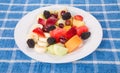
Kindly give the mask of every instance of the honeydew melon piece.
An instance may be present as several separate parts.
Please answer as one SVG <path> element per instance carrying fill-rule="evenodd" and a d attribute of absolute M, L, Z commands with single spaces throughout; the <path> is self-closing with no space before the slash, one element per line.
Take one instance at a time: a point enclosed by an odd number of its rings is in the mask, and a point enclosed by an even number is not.
<path fill-rule="evenodd" d="M 62 56 L 66 54 L 67 54 L 68 50 L 68 49 L 64 47 L 57 44 L 54 44 L 54 51 L 55 55 Z"/>
<path fill-rule="evenodd" d="M 51 45 L 47 47 L 47 49 L 48 53 L 52 54 L 56 54 L 54 52 L 54 45 Z"/>

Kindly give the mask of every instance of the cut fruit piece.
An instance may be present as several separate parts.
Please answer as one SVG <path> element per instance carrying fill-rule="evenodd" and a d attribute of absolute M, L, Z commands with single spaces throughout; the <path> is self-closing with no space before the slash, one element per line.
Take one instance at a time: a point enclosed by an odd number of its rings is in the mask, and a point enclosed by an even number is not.
<path fill-rule="evenodd" d="M 83 40 L 77 35 L 74 36 L 65 43 L 65 47 L 69 49 L 68 50 L 69 53 L 77 49 L 77 47 L 81 45 L 83 42 Z"/>
<path fill-rule="evenodd" d="M 73 19 L 73 25 L 78 27 L 86 25 L 85 24 L 85 22 L 84 21 L 80 21 L 75 19 Z"/>
<path fill-rule="evenodd" d="M 40 46 L 44 47 L 48 46 L 48 43 L 46 42 L 38 41 L 37 45 L 38 44 Z"/>
<path fill-rule="evenodd" d="M 72 27 L 70 26 L 64 26 L 63 30 L 64 29 L 67 31 Z"/>
<path fill-rule="evenodd" d="M 47 38 L 45 38 L 39 37 L 39 41 L 43 42 L 47 42 Z"/>
<path fill-rule="evenodd" d="M 55 55 L 62 56 L 66 54 L 67 54 L 68 50 L 68 49 L 60 45 L 56 44 L 54 44 L 54 51 Z"/>
<path fill-rule="evenodd" d="M 83 17 L 80 15 L 76 15 L 75 14 L 74 19 L 81 21 L 83 21 Z"/>
<path fill-rule="evenodd" d="M 45 53 L 47 49 L 45 48 L 47 47 L 42 47 L 36 44 L 34 50 L 39 53 Z"/>
<path fill-rule="evenodd" d="M 46 20 L 41 18 L 38 19 L 38 24 L 46 25 Z"/>
<path fill-rule="evenodd" d="M 76 28 L 74 27 L 73 27 L 67 31 L 66 34 L 66 38 L 69 39 L 75 35 L 77 34 Z"/>
<path fill-rule="evenodd" d="M 45 34 L 45 38 L 46 36 L 47 38 L 51 36 L 50 35 L 49 33 L 43 33 Z"/>
<path fill-rule="evenodd" d="M 58 19 L 54 17 L 49 17 L 46 22 L 46 25 L 55 25 Z"/>
<path fill-rule="evenodd" d="M 80 37 L 82 33 L 87 32 L 88 32 L 88 27 L 86 26 L 82 26 L 77 28 L 76 27 L 77 33 Z"/>
<path fill-rule="evenodd" d="M 60 36 L 65 36 L 66 30 L 65 30 L 61 28 L 57 28 L 52 31 L 50 31 L 50 33 L 51 37 L 55 38 L 58 43 L 59 41 Z"/>
<path fill-rule="evenodd" d="M 38 27 L 34 29 L 33 32 L 35 33 L 40 37 L 45 37 L 45 36 L 41 28 Z"/>
<path fill-rule="evenodd" d="M 54 52 L 54 45 L 51 45 L 47 47 L 47 49 L 48 53 L 52 54 L 56 54 Z"/>

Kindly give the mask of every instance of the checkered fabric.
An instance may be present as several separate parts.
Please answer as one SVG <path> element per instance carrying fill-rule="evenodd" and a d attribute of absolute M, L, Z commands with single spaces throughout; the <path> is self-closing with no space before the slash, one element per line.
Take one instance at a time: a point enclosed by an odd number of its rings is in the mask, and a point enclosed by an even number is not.
<path fill-rule="evenodd" d="M 0 73 L 120 73 L 120 0 L 0 0 Z M 96 17 L 99 22 L 100 22 L 103 29 L 103 38 L 101 43 L 95 52 L 84 58 L 83 59 L 68 63 L 61 64 L 57 64 L 45 63 L 34 60 L 31 58 L 27 56 L 22 52 L 20 50 L 15 43 L 14 36 L 14 30 L 19 20 L 27 13 L 35 9 L 42 7 L 51 5 L 55 5 L 56 4 L 60 4 L 72 6 L 82 9 L 89 12 L 95 17 Z"/>

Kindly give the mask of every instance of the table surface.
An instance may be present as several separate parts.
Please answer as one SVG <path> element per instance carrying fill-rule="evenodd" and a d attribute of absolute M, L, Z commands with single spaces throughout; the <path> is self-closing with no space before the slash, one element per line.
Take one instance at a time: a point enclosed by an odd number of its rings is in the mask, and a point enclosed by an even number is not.
<path fill-rule="evenodd" d="M 21 0 L 0 0 L 0 73 L 45 73 L 120 73 L 120 0 L 25 0 L 27 1 Z M 39 62 L 27 56 L 22 52 L 20 50 L 15 43 L 14 36 L 14 31 L 15 27 L 18 22 L 24 15 L 33 10 L 38 8 L 51 5 L 55 5 L 56 4 L 60 4 L 72 6 L 82 9 L 89 12 L 95 17 L 97 18 L 97 19 L 100 23 L 103 29 L 103 38 L 101 43 L 95 52 L 84 58 L 83 59 L 68 63 L 62 64 L 54 64 Z"/>

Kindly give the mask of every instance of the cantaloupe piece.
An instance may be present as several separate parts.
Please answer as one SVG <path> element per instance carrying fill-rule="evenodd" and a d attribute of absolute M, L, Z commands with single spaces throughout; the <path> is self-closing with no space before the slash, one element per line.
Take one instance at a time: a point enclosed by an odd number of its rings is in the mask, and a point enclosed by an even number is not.
<path fill-rule="evenodd" d="M 68 53 L 69 53 L 77 49 L 77 47 L 81 45 L 83 42 L 81 38 L 77 35 L 74 36 L 65 43 L 65 47 L 68 48 Z"/>

